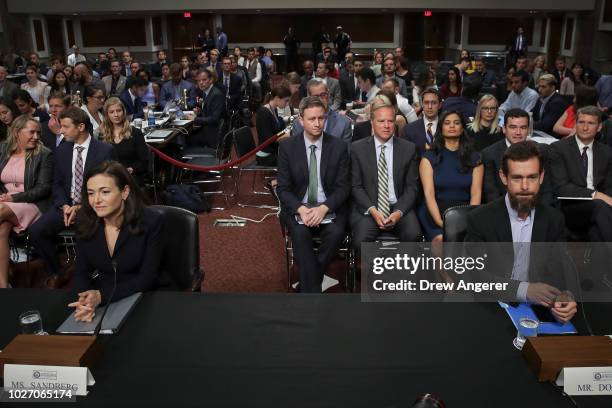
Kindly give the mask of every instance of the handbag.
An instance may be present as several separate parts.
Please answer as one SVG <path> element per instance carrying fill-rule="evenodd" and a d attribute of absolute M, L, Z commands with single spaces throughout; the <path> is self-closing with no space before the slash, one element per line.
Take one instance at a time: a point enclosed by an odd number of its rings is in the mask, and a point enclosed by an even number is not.
<path fill-rule="evenodd" d="M 192 184 L 173 184 L 168 186 L 162 195 L 165 203 L 167 205 L 178 207 L 191 211 L 197 214 L 204 212 L 210 212 L 211 209 L 204 194 L 200 190 L 198 187 Z"/>

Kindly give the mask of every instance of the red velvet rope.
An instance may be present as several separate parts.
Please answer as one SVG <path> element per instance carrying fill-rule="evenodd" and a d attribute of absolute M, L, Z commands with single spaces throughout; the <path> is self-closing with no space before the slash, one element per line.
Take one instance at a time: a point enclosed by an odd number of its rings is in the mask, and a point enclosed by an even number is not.
<path fill-rule="evenodd" d="M 153 152 L 161 159 L 176 167 L 191 170 L 203 172 L 218 171 L 233 167 L 247 160 L 260 151 L 276 141 L 281 134 L 277 134 L 267 140 L 249 152 L 234 160 L 224 164 L 213 166 L 201 166 L 179 161 L 169 156 L 152 146 L 150 146 Z"/>

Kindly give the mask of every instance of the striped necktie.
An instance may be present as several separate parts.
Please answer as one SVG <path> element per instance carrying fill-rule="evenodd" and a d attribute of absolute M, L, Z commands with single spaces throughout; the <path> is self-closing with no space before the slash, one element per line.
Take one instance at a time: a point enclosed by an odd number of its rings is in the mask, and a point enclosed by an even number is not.
<path fill-rule="evenodd" d="M 431 145 L 433 140 L 432 127 L 433 123 L 431 122 L 430 121 L 427 125 L 426 134 L 427 144 L 430 145 Z"/>
<path fill-rule="evenodd" d="M 317 195 L 318 189 L 317 161 L 315 152 L 317 147 L 316 145 L 311 145 L 310 148 L 311 152 L 310 153 L 309 174 L 308 193 L 307 197 L 309 206 L 316 206 L 318 203 Z"/>
<path fill-rule="evenodd" d="M 388 171 L 386 158 L 385 153 L 386 145 L 381 145 L 381 151 L 378 162 L 378 209 L 382 214 L 385 219 L 389 217 L 390 213 L 389 200 Z"/>
<path fill-rule="evenodd" d="M 74 171 L 74 188 L 72 192 L 72 197 L 73 205 L 81 204 L 81 193 L 83 182 L 83 160 L 82 153 L 85 148 L 82 146 L 76 146 L 77 154 Z"/>

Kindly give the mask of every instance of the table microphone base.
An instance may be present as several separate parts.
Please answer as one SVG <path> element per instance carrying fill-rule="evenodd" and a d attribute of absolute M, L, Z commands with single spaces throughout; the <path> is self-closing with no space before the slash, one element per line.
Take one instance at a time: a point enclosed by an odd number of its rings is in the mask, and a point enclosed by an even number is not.
<path fill-rule="evenodd" d="M 530 368 L 536 375 L 539 381 L 555 381 L 563 367 L 589 367 L 612 366 L 612 339 L 606 336 L 552 336 L 548 337 L 528 337 L 522 352 Z"/>
<path fill-rule="evenodd" d="M 4 364 L 15 364 L 90 367 L 101 357 L 102 348 L 94 336 L 44 335 L 29 335 L 19 334 L 0 352 L 0 377 L 4 376 Z"/>

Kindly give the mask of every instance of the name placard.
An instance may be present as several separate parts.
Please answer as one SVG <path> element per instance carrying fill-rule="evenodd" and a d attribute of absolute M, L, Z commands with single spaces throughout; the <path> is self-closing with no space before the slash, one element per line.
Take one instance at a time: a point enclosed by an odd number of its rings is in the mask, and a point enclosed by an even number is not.
<path fill-rule="evenodd" d="M 11 389 L 59 390 L 70 390 L 73 395 L 83 396 L 87 395 L 87 386 L 93 386 L 95 381 L 91 373 L 87 367 L 52 366 L 38 365 L 4 364 L 4 389 Z"/>
<path fill-rule="evenodd" d="M 564 387 L 564 392 L 569 395 L 612 395 L 612 367 L 568 367 L 562 369 L 557 380 L 557 385 Z"/>

